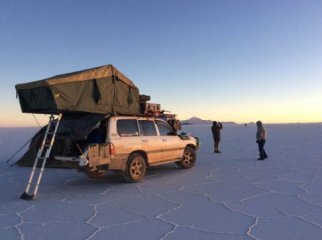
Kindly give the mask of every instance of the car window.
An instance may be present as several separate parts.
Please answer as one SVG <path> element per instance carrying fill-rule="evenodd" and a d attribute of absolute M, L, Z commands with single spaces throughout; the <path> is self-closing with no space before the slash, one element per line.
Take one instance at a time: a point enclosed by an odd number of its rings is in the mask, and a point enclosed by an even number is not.
<path fill-rule="evenodd" d="M 157 136 L 157 133 L 154 122 L 150 120 L 139 120 L 139 124 L 141 133 L 141 135 L 146 136 Z"/>
<path fill-rule="evenodd" d="M 117 121 L 117 132 L 121 137 L 134 136 L 138 136 L 139 134 L 138 126 L 137 121 L 136 119 L 121 119 Z"/>
<path fill-rule="evenodd" d="M 162 121 L 156 121 L 156 123 L 157 125 L 161 136 L 166 136 L 173 135 L 174 132 L 171 126 L 168 124 Z"/>

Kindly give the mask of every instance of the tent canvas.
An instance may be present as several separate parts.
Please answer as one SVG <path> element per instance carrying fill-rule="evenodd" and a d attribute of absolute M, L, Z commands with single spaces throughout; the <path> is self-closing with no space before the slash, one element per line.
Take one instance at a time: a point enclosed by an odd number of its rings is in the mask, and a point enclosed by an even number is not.
<path fill-rule="evenodd" d="M 139 99 L 139 90 L 134 83 L 112 65 L 106 65 L 98 67 L 55 76 L 41 80 L 15 85 L 22 112 L 27 113 L 37 113 L 52 114 L 71 112 L 82 112 L 102 114 L 114 113 L 114 114 L 137 115 L 141 113 Z"/>

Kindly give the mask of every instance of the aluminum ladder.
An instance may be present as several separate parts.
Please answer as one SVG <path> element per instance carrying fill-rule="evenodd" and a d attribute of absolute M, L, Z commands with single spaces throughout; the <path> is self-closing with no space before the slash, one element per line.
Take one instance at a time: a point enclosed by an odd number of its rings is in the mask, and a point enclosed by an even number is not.
<path fill-rule="evenodd" d="M 52 113 L 49 118 L 49 122 L 41 145 L 37 153 L 33 166 L 29 179 L 29 180 L 24 193 L 19 198 L 26 200 L 30 200 L 35 199 L 44 171 L 46 162 L 50 155 L 56 136 L 60 121 L 62 117 L 61 113 L 56 120 Z M 42 163 L 41 164 L 41 168 L 37 168 L 38 162 Z"/>

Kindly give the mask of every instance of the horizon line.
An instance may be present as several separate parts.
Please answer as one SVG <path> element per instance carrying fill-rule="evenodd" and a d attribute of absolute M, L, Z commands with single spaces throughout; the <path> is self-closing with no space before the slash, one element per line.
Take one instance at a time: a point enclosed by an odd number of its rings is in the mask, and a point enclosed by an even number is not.
<path fill-rule="evenodd" d="M 270 125 L 287 124 L 291 125 L 292 124 L 322 124 L 322 122 L 274 122 L 272 123 L 268 122 L 266 123 L 264 122 L 265 125 Z M 28 125 L 24 126 L 0 126 L 0 128 L 39 128 L 39 129 L 47 125 L 47 124 L 40 127 L 38 126 L 32 126 Z M 218 122 L 227 123 L 231 123 L 237 125 L 254 124 L 256 124 L 256 122 L 238 123 L 239 122 L 229 121 L 220 121 Z M 182 124 L 185 125 L 201 125 L 204 123 L 191 123 L 189 124 Z M 211 120 L 202 120 L 205 121 L 213 121 Z M 183 120 L 181 121 L 185 121 L 187 120 Z"/>

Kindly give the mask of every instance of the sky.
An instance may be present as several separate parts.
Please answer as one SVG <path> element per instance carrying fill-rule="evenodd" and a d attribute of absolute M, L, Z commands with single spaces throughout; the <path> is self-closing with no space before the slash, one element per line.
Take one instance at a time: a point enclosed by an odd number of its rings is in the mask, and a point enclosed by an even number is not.
<path fill-rule="evenodd" d="M 152 103 L 160 103 L 162 108 L 178 115 L 179 119 L 184 120 L 194 116 L 204 119 L 242 123 L 260 120 L 266 123 L 322 122 L 322 1 L 318 0 L 305 1 L 301 0 L 170 0 L 104 0 L 88 1 L 82 0 L 60 1 L 32 0 L 28 1 L 2 0 L 0 4 L 0 108 L 2 113 L 0 117 L 0 127 L 37 126 L 35 118 L 43 125 L 48 119 L 48 115 L 34 115 L 21 113 L 19 102 L 16 97 L 15 84 L 39 80 L 56 75 L 108 64 L 112 64 L 134 82 L 143 94 L 150 95 Z"/>

